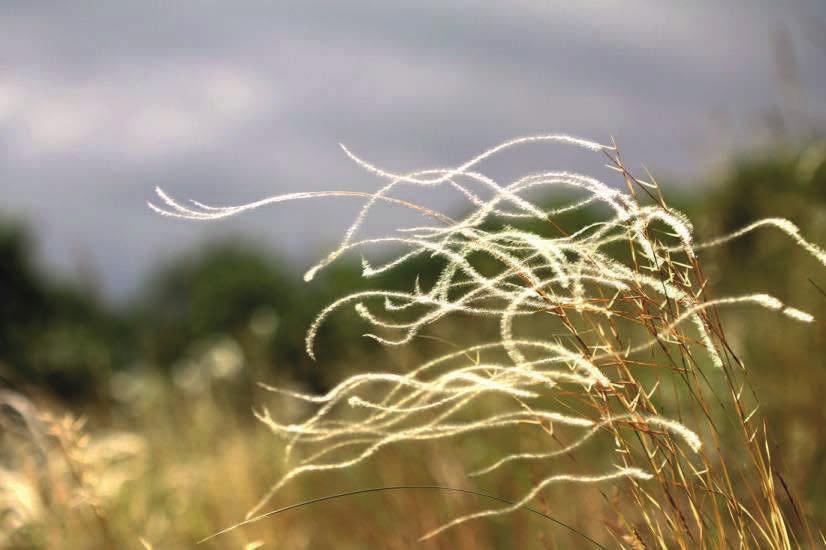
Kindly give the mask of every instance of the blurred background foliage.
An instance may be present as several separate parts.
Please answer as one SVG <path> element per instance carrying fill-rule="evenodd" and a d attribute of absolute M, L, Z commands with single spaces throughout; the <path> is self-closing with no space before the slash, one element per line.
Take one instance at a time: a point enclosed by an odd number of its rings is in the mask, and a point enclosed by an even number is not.
<path fill-rule="evenodd" d="M 218 242 L 173 261 L 154 274 L 131 300 L 117 305 L 100 300 L 92 288 L 52 278 L 36 264 L 32 235 L 24 226 L 7 220 L 0 229 L 0 375 L 4 387 L 55 409 L 82 411 L 100 426 L 140 435 L 140 447 L 157 474 L 155 483 L 132 486 L 131 497 L 120 495 L 112 506 L 120 511 L 102 532 L 121 529 L 147 538 L 185 545 L 239 518 L 237 511 L 249 506 L 265 487 L 257 478 L 274 479 L 278 451 L 263 428 L 253 424 L 250 407 L 259 403 L 259 380 L 320 392 L 345 375 L 365 368 L 404 369 L 435 346 L 443 348 L 466 338 L 467 326 L 459 319 L 441 323 L 437 340 L 422 339 L 395 355 L 361 335 L 365 328 L 355 314 L 336 314 L 319 334 L 320 363 L 311 362 L 304 350 L 304 333 L 316 314 L 337 297 L 378 283 L 385 288 L 408 288 L 414 271 L 437 272 L 437 264 L 408 265 L 375 281 L 361 279 L 358 261 L 340 261 L 309 284 L 284 260 L 240 239 Z M 826 276 L 819 265 L 779 233 L 768 228 L 701 255 L 712 294 L 768 292 L 815 315 L 814 325 L 792 324 L 770 313 L 738 310 L 720 312 L 730 339 L 748 368 L 775 446 L 773 455 L 819 526 L 826 525 L 826 410 L 822 398 L 826 390 Z M 818 138 L 795 144 L 778 144 L 742 155 L 717 173 L 697 182 L 661 182 L 668 203 L 690 214 L 700 240 L 724 234 L 762 217 L 785 217 L 796 223 L 813 243 L 826 244 L 826 142 Z M 376 475 L 394 483 L 406 476 L 398 466 L 404 451 L 392 451 L 397 460 Z M 442 471 L 457 469 L 444 456 L 427 463 L 434 477 L 451 478 Z M 374 532 L 352 533 L 355 540 L 368 540 L 384 530 L 404 538 L 397 525 L 373 525 Z M 577 228 L 589 222 L 587 210 L 557 220 L 562 227 Z M 413 505 L 420 496 L 396 503 L 412 517 L 424 509 Z M 468 533 L 461 529 L 437 544 L 455 544 Z M 233 480 L 238 492 L 227 499 L 222 478 Z M 327 479 L 313 494 L 330 492 L 336 482 Z M 33 530 L 25 541 L 36 544 L 41 536 Z M 156 508 L 168 514 L 165 519 L 152 514 Z M 143 475 L 139 466 L 132 466 L 133 477 Z M 64 426 L 69 441 L 75 427 Z M 414 537 L 418 523 L 409 526 Z"/>
<path fill-rule="evenodd" d="M 431 259 L 400 267 L 377 281 L 362 279 L 358 262 L 351 258 L 335 263 L 310 283 L 303 283 L 295 265 L 241 238 L 228 238 L 172 260 L 151 275 L 132 299 L 118 305 L 101 300 L 93 288 L 50 276 L 35 261 L 36 243 L 25 225 L 0 219 L 0 285 L 4 290 L 0 308 L 0 375 L 7 386 L 40 388 L 69 401 L 106 398 L 111 375 L 142 364 L 169 375 L 171 367 L 215 339 L 228 338 L 236 342 L 245 361 L 262 365 L 320 389 L 325 383 L 304 351 L 304 333 L 316 314 L 337 297 L 378 284 L 384 288 L 408 289 L 413 273 L 437 273 L 439 265 Z M 826 240 L 826 143 L 814 140 L 800 146 L 782 145 L 742 155 L 717 174 L 697 182 L 662 182 L 668 204 L 687 213 L 695 224 L 700 239 L 727 233 L 762 217 L 784 217 L 796 223 L 807 237 L 820 244 Z M 753 233 L 720 248 L 703 251 L 706 271 L 719 294 L 766 287 L 788 302 L 817 307 L 825 304 L 823 277 L 810 259 L 776 231 L 769 229 Z M 362 337 L 358 317 L 335 319 L 322 331 L 319 349 L 335 349 L 339 359 L 357 358 L 378 348 Z M 583 226 L 598 219 L 587 209 L 564 214 L 554 220 L 562 231 Z M 548 228 L 528 227 L 545 234 Z M 549 198 L 548 204 L 557 204 L 559 199 Z"/>

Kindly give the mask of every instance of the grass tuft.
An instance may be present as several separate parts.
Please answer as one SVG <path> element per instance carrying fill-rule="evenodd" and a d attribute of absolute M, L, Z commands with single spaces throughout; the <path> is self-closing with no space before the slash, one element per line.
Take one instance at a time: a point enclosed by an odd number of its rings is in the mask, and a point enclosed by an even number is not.
<path fill-rule="evenodd" d="M 506 506 L 463 515 L 425 532 L 426 539 L 467 521 L 522 509 L 550 484 L 613 485 L 621 495 L 608 530 L 620 544 L 667 547 L 726 546 L 788 548 L 812 539 L 801 517 L 792 530 L 777 490 L 765 431 L 756 415 L 756 397 L 744 397 L 745 372 L 718 319 L 717 308 L 752 305 L 810 324 L 814 316 L 763 292 L 713 298 L 696 252 L 723 245 L 760 228 L 775 227 L 826 267 L 826 251 L 802 237 L 797 227 L 786 219 L 768 218 L 711 241 L 697 243 L 688 217 L 666 205 L 656 181 L 640 181 L 625 168 L 618 148 L 559 134 L 513 139 L 490 149 L 456 167 L 396 174 L 377 167 L 342 147 L 351 160 L 387 183 L 373 194 L 342 192 L 291 193 L 232 208 L 180 203 L 158 188 L 159 205 L 149 206 L 163 215 L 200 221 L 220 219 L 270 204 L 317 197 L 354 196 L 367 199 L 339 246 L 306 272 L 307 281 L 345 253 L 362 253 L 363 277 L 370 279 L 402 266 L 438 263 L 438 275 L 431 283 L 423 270 L 414 277 L 407 292 L 378 288 L 344 296 L 321 311 L 306 333 L 306 353 L 316 358 L 315 339 L 330 315 L 349 308 L 370 328 L 367 336 L 389 347 L 403 346 L 419 336 L 438 337 L 439 322 L 451 315 L 478 319 L 480 326 L 493 320 L 499 335 L 435 357 L 405 373 L 367 372 L 348 377 L 323 396 L 265 386 L 283 396 L 315 405 L 317 410 L 298 423 L 281 423 L 265 408 L 255 414 L 276 436 L 286 441 L 285 460 L 291 465 L 236 527 L 269 516 L 260 512 L 285 485 L 305 475 L 344 470 L 369 460 L 388 446 L 511 430 L 546 447 L 540 451 L 512 450 L 481 467 L 467 468 L 476 477 L 533 460 L 549 471 Z M 479 171 L 485 161 L 503 151 L 529 143 L 580 147 L 606 159 L 628 188 L 625 192 L 588 175 L 548 170 L 501 183 Z M 423 226 L 403 227 L 382 238 L 361 238 L 358 234 L 379 202 L 414 210 L 425 219 Z M 469 211 L 460 219 L 394 196 L 405 187 L 423 193 L 439 188 L 451 189 L 466 201 Z M 576 471 L 564 471 L 557 462 L 597 439 L 609 447 L 607 464 L 575 462 Z M 561 190 L 572 201 L 550 209 L 528 198 L 539 190 Z M 558 221 L 568 213 L 587 211 L 600 217 L 596 222 L 566 232 Z M 369 259 L 371 249 L 395 245 L 395 256 Z"/>

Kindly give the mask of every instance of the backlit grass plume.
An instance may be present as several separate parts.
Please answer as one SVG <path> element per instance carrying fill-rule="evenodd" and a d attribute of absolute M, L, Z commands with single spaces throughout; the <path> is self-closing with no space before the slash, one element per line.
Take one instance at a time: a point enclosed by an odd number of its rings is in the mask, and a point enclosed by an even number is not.
<path fill-rule="evenodd" d="M 362 254 L 364 278 L 374 278 L 406 264 L 437 263 L 438 277 L 414 277 L 407 291 L 369 290 L 342 297 L 321 311 L 306 333 L 306 353 L 316 358 L 316 336 L 330 315 L 348 307 L 371 328 L 367 336 L 389 347 L 405 345 L 449 316 L 477 317 L 497 323 L 498 338 L 473 343 L 433 359 L 406 373 L 365 372 L 346 379 L 324 395 L 310 395 L 267 386 L 273 392 L 314 405 L 317 410 L 301 423 L 282 423 L 265 409 L 256 415 L 285 442 L 289 470 L 248 514 L 255 515 L 286 483 L 315 472 L 346 469 L 366 461 L 390 445 L 461 437 L 510 428 L 546 443 L 544 452 L 516 450 L 467 467 L 474 478 L 529 461 L 546 463 L 548 474 L 515 499 L 515 504 L 459 517 L 424 534 L 426 538 L 468 520 L 517 510 L 550 484 L 621 484 L 629 501 L 615 508 L 619 519 L 608 530 L 621 545 L 696 546 L 737 542 L 737 546 L 788 547 L 797 539 L 776 496 L 769 455 L 758 436 L 759 427 L 743 396 L 742 366 L 727 342 L 716 312 L 719 307 L 752 306 L 777 312 L 796 322 L 812 322 L 812 315 L 765 293 L 711 298 L 696 252 L 764 227 L 779 230 L 826 266 L 826 251 L 803 238 L 791 221 L 768 218 L 710 242 L 695 242 L 693 226 L 684 215 L 666 205 L 655 182 L 639 180 L 627 171 L 616 147 L 563 135 L 543 135 L 504 142 L 456 167 L 395 174 L 376 167 L 342 147 L 351 159 L 385 183 L 376 193 L 330 192 L 291 193 L 232 208 L 180 203 L 158 188 L 159 205 L 149 206 L 163 215 L 195 220 L 216 220 L 269 204 L 313 197 L 352 196 L 366 200 L 338 247 L 305 273 L 308 280 L 345 253 Z M 602 158 L 620 176 L 626 192 L 587 175 L 564 171 L 539 172 L 501 183 L 481 172 L 489 157 L 529 143 L 583 148 Z M 380 202 L 415 211 L 424 222 L 380 238 L 363 238 L 360 229 Z M 418 195 L 437 188 L 451 189 L 466 201 L 468 212 L 458 219 L 397 196 L 412 187 Z M 576 472 L 554 459 L 570 455 L 597 438 L 613 445 L 612 465 L 579 463 Z M 749 469 L 731 470 L 720 447 L 737 437 L 739 456 L 749 458 Z M 566 231 L 556 221 L 581 210 L 598 215 L 598 221 Z M 569 201 L 549 209 L 528 198 L 542 192 Z M 370 260 L 372 250 L 390 246 L 396 255 Z M 662 381 L 673 387 L 665 397 Z"/>

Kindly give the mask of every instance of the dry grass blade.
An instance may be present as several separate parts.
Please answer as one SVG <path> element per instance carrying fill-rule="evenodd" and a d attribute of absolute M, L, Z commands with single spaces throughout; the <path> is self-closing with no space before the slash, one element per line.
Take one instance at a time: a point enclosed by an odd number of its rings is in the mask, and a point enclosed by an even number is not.
<path fill-rule="evenodd" d="M 476 496 L 496 501 L 511 506 L 518 504 L 502 497 L 473 490 L 435 485 L 398 485 L 359 489 L 310 499 L 261 514 L 238 523 L 206 537 L 198 542 L 200 544 L 221 536 L 241 527 L 293 510 L 328 501 L 349 497 L 374 493 L 397 491 L 422 490 L 433 490 L 445 492 L 453 492 Z M 597 548 L 604 549 L 605 547 L 585 534 L 571 526 L 541 511 L 529 506 L 520 506 L 521 509 L 541 517 L 566 529 L 585 540 Z"/>

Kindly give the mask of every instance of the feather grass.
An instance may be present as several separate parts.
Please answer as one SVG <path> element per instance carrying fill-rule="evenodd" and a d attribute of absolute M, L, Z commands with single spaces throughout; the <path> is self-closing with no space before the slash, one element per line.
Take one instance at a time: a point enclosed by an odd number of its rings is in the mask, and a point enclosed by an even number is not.
<path fill-rule="evenodd" d="M 469 520 L 504 514 L 526 506 L 547 485 L 562 482 L 580 485 L 628 481 L 623 490 L 628 502 L 615 510 L 619 524 L 609 530 L 615 536 L 661 547 L 725 546 L 791 548 L 799 535 L 790 530 L 774 488 L 771 458 L 753 411 L 746 414 L 741 364 L 728 342 L 716 312 L 719 307 L 754 305 L 801 322 L 814 322 L 812 315 L 765 293 L 712 298 L 696 252 L 722 245 L 762 227 L 775 227 L 826 267 L 825 251 L 802 237 L 794 223 L 778 218 L 762 219 L 724 237 L 697 243 L 688 217 L 666 205 L 656 183 L 639 180 L 625 168 L 618 148 L 564 135 L 546 135 L 515 139 L 494 147 L 453 168 L 423 170 L 400 175 L 377 167 L 341 147 L 354 162 L 387 183 L 374 193 L 338 192 L 292 193 L 230 208 L 180 203 L 158 188 L 159 205 L 149 206 L 163 215 L 200 221 L 220 219 L 270 204 L 317 197 L 356 196 L 367 199 L 339 245 L 304 274 L 307 281 L 342 255 L 390 243 L 398 247 L 396 255 L 379 263 L 363 258 L 363 276 L 369 279 L 423 258 L 441 257 L 443 265 L 435 282 L 425 289 L 417 275 L 410 291 L 368 290 L 340 298 L 319 313 L 307 332 L 306 353 L 316 359 L 315 338 L 329 316 L 350 306 L 373 331 L 366 335 L 387 346 L 405 345 L 446 316 L 464 315 L 498 319 L 499 337 L 494 341 L 476 343 L 434 359 L 402 375 L 370 371 L 350 377 L 321 397 L 267 387 L 284 396 L 318 405 L 318 410 L 300 423 L 279 424 L 265 408 L 255 414 L 277 436 L 287 441 L 286 461 L 299 447 L 306 457 L 287 471 L 248 513 L 245 524 L 268 515 L 256 516 L 281 488 L 302 475 L 357 466 L 391 445 L 452 438 L 502 428 L 563 427 L 571 442 L 543 452 L 513 451 L 470 473 L 476 477 L 525 460 L 545 462 L 573 452 L 601 434 L 613 440 L 616 464 L 610 470 L 547 475 L 507 506 L 461 516 L 424 534 L 425 539 Z M 604 156 L 627 185 L 626 193 L 592 177 L 564 171 L 547 171 L 500 183 L 478 171 L 483 162 L 502 151 L 529 143 L 573 145 Z M 414 210 L 439 225 L 400 227 L 397 235 L 361 240 L 356 237 L 378 201 Z M 422 191 L 446 186 L 465 198 L 470 213 L 459 219 L 393 196 L 403 185 Z M 521 336 L 517 319 L 551 319 L 565 330 L 566 342 Z M 604 205 L 605 218 L 569 233 L 558 231 L 555 216 Z M 734 472 L 721 451 L 724 436 L 719 419 L 736 427 L 738 450 L 750 460 L 747 470 Z M 546 208 L 526 197 L 528 191 L 565 188 L 584 195 L 561 207 Z M 636 365 L 649 353 L 658 369 L 657 382 L 648 387 Z M 667 373 L 675 388 L 675 403 L 663 398 L 660 381 Z M 543 224 L 548 231 L 528 231 L 507 224 L 526 221 Z M 472 406 L 495 399 L 497 411 L 483 416 Z M 548 397 L 565 401 L 566 412 L 544 408 Z M 464 365 L 474 354 L 490 356 Z M 484 257 L 488 270 L 479 268 L 479 257 Z"/>

